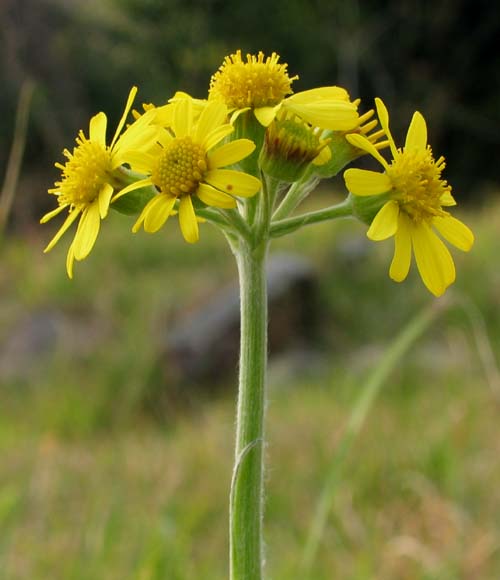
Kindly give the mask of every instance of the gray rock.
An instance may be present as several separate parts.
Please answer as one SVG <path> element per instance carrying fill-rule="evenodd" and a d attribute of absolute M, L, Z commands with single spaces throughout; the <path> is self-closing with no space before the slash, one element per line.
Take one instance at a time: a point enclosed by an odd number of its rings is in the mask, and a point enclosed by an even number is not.
<path fill-rule="evenodd" d="M 194 383 L 215 383 L 236 375 L 239 347 L 239 292 L 237 283 L 233 283 L 190 314 L 181 318 L 175 326 L 169 329 L 165 337 L 162 357 L 164 372 L 169 382 Z M 269 306 L 269 343 L 270 357 L 287 349 L 295 348 L 314 342 L 317 332 L 318 308 L 318 282 L 313 266 L 304 258 L 289 254 L 276 254 L 269 261 L 267 271 Z"/>

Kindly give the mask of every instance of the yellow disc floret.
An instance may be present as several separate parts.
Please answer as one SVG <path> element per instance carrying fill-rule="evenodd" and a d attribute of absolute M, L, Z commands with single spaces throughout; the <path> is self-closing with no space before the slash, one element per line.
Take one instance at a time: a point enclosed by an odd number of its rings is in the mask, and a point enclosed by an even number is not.
<path fill-rule="evenodd" d="M 151 175 L 152 182 L 159 188 L 161 192 L 177 196 L 194 193 L 207 170 L 207 164 L 205 152 L 201 145 L 197 144 L 192 141 L 191 137 L 175 138 L 164 150 L 158 160 L 158 162 Z"/>
<path fill-rule="evenodd" d="M 109 151 L 100 144 L 88 140 L 81 131 L 76 141 L 77 145 L 71 154 L 67 149 L 63 152 L 68 161 L 63 165 L 57 162 L 56 167 L 62 170 L 62 180 L 55 183 L 56 187 L 48 192 L 58 193 L 58 205 L 71 205 L 76 207 L 89 204 L 96 199 L 103 185 L 109 181 L 109 175 L 111 168 L 111 156 Z"/>
<path fill-rule="evenodd" d="M 428 145 L 426 149 L 412 149 L 399 151 L 387 169 L 387 174 L 391 181 L 394 189 L 393 199 L 397 200 L 401 209 L 416 223 L 431 219 L 436 216 L 444 216 L 449 214 L 441 208 L 444 195 L 451 192 L 451 188 L 447 181 L 441 179 L 441 174 L 446 165 L 443 156 L 435 162 L 431 149 Z"/>
<path fill-rule="evenodd" d="M 220 68 L 212 77 L 210 84 L 209 99 L 223 101 L 229 109 L 257 108 L 277 105 L 288 95 L 292 93 L 291 84 L 299 76 L 289 77 L 287 71 L 287 64 L 279 64 L 279 55 L 274 53 L 269 57 L 265 58 L 263 53 L 259 51 L 258 56 L 247 54 L 245 62 L 242 58 L 241 51 L 239 50 L 234 54 L 226 57 Z"/>

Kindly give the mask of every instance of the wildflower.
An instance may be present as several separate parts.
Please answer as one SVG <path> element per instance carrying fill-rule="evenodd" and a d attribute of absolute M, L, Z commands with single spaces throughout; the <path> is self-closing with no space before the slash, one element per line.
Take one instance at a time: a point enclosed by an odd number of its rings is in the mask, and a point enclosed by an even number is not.
<path fill-rule="evenodd" d="M 413 251 L 422 280 L 431 293 L 439 297 L 455 279 L 455 266 L 449 251 L 438 234 L 451 244 L 464 251 L 469 251 L 475 238 L 467 226 L 452 216 L 445 208 L 456 205 L 449 184 L 440 177 L 445 166 L 444 157 L 434 159 L 431 148 L 427 144 L 427 128 L 424 118 L 419 112 L 415 112 L 409 127 L 404 148 L 397 148 L 389 129 L 389 117 L 386 107 L 380 99 L 376 99 L 377 110 L 380 123 L 388 138 L 393 158 L 390 164 L 384 159 L 374 145 L 364 136 L 355 134 L 347 136 L 348 141 L 353 145 L 369 153 L 382 164 L 384 173 L 358 169 L 349 169 L 343 174 L 349 191 L 356 196 L 380 196 L 383 204 L 374 218 L 367 233 L 369 238 L 376 241 L 395 236 L 395 250 L 389 273 L 392 279 L 399 282 L 406 278 L 409 270 Z"/>
<path fill-rule="evenodd" d="M 124 111 L 110 145 L 106 145 L 107 117 L 102 111 L 90 119 L 88 139 L 81 130 L 76 139 L 76 146 L 71 154 L 66 148 L 63 153 L 67 160 L 64 164 L 58 163 L 54 164 L 62 171 L 62 177 L 48 193 L 57 195 L 58 207 L 41 217 L 41 223 L 45 223 L 67 208 L 70 212 L 63 224 L 44 251 L 49 252 L 78 217 L 80 218 L 75 236 L 69 248 L 66 263 L 68 276 L 72 278 L 74 260 L 82 260 L 88 256 L 93 247 L 100 228 L 100 221 L 106 217 L 114 191 L 120 186 L 113 173 L 124 163 L 128 161 L 129 151 L 139 151 L 148 147 L 157 129 L 148 126 L 152 116 L 144 115 L 140 120 L 130 126 L 120 135 L 138 89 L 134 86 L 130 91 Z"/>
<path fill-rule="evenodd" d="M 259 52 L 257 56 L 248 54 L 244 62 L 240 49 L 234 54 L 226 57 L 218 71 L 213 75 L 210 83 L 209 100 L 217 100 L 225 103 L 229 110 L 237 115 L 248 110 L 252 110 L 259 123 L 265 127 L 269 126 L 281 109 L 293 113 L 310 124 L 324 129 L 347 130 L 356 126 L 358 116 L 355 104 L 350 102 L 346 89 L 334 86 L 318 88 L 301 92 L 291 96 L 291 84 L 299 76 L 289 77 L 286 64 L 279 63 L 279 55 L 273 52 L 270 57 L 265 58 L 263 53 Z"/>
<path fill-rule="evenodd" d="M 226 122 L 227 110 L 223 103 L 211 102 L 206 105 L 195 122 L 196 109 L 191 99 L 179 99 L 174 105 L 171 131 L 164 130 L 159 134 L 157 147 L 150 152 L 136 155 L 135 162 L 148 177 L 129 186 L 117 194 L 116 199 L 133 190 L 147 185 L 156 187 L 159 192 L 144 208 L 133 228 L 136 233 L 142 225 L 147 232 L 153 233 L 161 228 L 172 213 L 177 200 L 181 230 L 186 242 L 194 243 L 199 239 L 198 222 L 193 203 L 193 197 L 197 197 L 206 205 L 221 208 L 233 208 L 237 205 L 235 197 L 250 197 L 258 192 L 261 184 L 257 178 L 239 171 L 221 168 L 237 163 L 256 149 L 254 143 L 247 139 L 239 139 L 215 147 L 234 130 L 233 126 Z"/>

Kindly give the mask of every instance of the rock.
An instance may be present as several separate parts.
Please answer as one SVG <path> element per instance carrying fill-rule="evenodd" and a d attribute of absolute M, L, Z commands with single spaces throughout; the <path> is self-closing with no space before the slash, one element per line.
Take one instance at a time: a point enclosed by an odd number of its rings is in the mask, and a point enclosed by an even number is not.
<path fill-rule="evenodd" d="M 54 307 L 42 307 L 25 313 L 11 322 L 0 340 L 0 386 L 8 381 L 25 380 L 33 380 L 40 370 L 40 366 L 47 362 L 58 352 L 75 360 L 81 360 L 90 356 L 98 350 L 109 334 L 102 319 L 91 314 L 72 316 Z"/>
<path fill-rule="evenodd" d="M 239 346 L 239 295 L 238 286 L 235 282 L 178 322 L 165 336 L 162 360 L 165 374 L 169 383 L 200 383 L 215 384 L 236 376 Z M 314 268 L 306 259 L 291 254 L 276 254 L 269 261 L 267 271 L 269 306 L 269 343 L 270 357 L 285 350 L 314 342 L 317 332 L 318 306 L 318 285 Z"/>

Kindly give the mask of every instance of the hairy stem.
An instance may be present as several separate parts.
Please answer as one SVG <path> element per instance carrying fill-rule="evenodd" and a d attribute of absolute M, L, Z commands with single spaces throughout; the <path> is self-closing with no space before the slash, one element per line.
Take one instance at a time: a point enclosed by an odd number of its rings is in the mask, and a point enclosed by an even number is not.
<path fill-rule="evenodd" d="M 239 387 L 237 417 L 235 458 L 230 507 L 230 580 L 262 580 L 263 465 L 265 396 L 265 381 L 267 357 L 267 297 L 265 267 L 267 251 L 267 240 L 255 246 L 241 243 L 236 254 L 240 283 L 241 333 L 239 375 Z"/>

